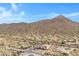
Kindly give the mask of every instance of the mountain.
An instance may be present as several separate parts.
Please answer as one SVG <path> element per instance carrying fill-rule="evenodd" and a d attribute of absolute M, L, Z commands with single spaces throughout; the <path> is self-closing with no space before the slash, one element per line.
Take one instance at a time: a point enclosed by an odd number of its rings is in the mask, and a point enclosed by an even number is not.
<path fill-rule="evenodd" d="M 77 28 L 79 27 L 79 23 L 74 22 L 67 18 L 61 15 L 60 15 L 56 17 L 51 19 L 47 19 L 40 21 L 32 23 L 27 23 L 21 22 L 23 23 L 18 23 L 4 24 L 0 24 L 0 32 L 5 32 L 14 33 L 18 32 L 16 33 L 42 33 L 47 34 L 48 32 L 48 34 L 58 31 L 62 32 L 60 31 L 68 31 L 68 32 L 72 30 L 78 31 Z"/>
<path fill-rule="evenodd" d="M 29 27 L 27 26 L 30 26 L 26 23 L 22 23 L 24 22 L 20 23 L 16 23 L 6 24 L 0 24 L 0 32 L 7 33 L 21 33 L 28 32 Z"/>
<path fill-rule="evenodd" d="M 70 31 L 71 33 L 71 30 L 76 30 L 78 29 L 75 29 L 79 27 L 79 24 L 73 21 L 72 21 L 69 19 L 61 15 L 58 16 L 52 19 L 48 19 L 36 22 L 30 24 L 31 26 L 31 31 L 35 32 L 33 31 L 37 32 L 42 33 L 51 33 L 57 31 L 65 31 L 69 32 Z"/>

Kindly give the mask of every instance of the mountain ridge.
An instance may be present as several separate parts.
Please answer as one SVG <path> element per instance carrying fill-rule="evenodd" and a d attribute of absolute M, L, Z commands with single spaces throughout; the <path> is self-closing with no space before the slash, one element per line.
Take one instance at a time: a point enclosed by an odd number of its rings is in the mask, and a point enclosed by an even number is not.
<path fill-rule="evenodd" d="M 67 30 L 67 31 L 69 30 L 72 31 L 70 30 L 75 29 L 79 27 L 79 24 L 71 21 L 71 20 L 61 15 L 58 16 L 52 19 L 48 19 L 35 22 L 31 23 L 23 23 L 25 22 L 18 23 L 4 24 L 0 24 L 0 31 L 1 29 L 0 33 L 1 31 L 4 32 L 25 32 L 27 33 L 30 32 L 28 33 L 33 32 L 46 33 L 52 33 L 54 31 L 59 30 L 63 31 L 61 30 Z"/>

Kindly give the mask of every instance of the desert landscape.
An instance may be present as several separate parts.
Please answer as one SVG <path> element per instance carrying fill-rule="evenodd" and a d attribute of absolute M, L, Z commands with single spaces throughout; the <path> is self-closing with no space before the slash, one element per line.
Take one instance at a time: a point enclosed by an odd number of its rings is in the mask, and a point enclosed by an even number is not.
<path fill-rule="evenodd" d="M 0 56 L 79 56 L 79 23 L 71 20 L 70 19 L 65 17 L 61 15 L 60 15 L 56 17 L 51 19 L 44 19 L 40 21 L 29 23 L 19 22 L 21 23 L 2 24 L 0 24 Z"/>

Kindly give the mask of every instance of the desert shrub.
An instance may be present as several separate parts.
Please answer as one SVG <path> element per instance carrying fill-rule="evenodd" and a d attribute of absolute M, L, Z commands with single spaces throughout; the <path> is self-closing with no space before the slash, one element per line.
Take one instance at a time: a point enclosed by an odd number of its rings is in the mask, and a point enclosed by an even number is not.
<path fill-rule="evenodd" d="M 17 51 L 17 55 L 20 55 L 21 51 Z"/>
<path fill-rule="evenodd" d="M 16 52 L 12 52 L 12 56 L 16 56 L 18 54 Z"/>
<path fill-rule="evenodd" d="M 66 53 L 63 53 L 63 56 L 70 56 Z"/>
<path fill-rule="evenodd" d="M 1 35 L 0 37 L 3 38 L 5 37 Z"/>
<path fill-rule="evenodd" d="M 0 46 L 4 46 L 4 43 L 0 43 Z"/>

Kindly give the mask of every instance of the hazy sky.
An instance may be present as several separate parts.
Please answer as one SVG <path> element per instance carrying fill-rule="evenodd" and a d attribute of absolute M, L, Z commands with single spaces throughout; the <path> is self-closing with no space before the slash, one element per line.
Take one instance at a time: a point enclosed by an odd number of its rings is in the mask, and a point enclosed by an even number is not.
<path fill-rule="evenodd" d="M 39 21 L 40 20 L 50 18 L 48 19 L 55 17 L 59 15 L 64 15 L 66 17 L 70 18 L 71 20 L 78 21 L 79 23 L 79 4 L 63 4 L 65 3 L 61 4 L 57 3 L 58 4 L 54 3 L 56 4 L 52 3 L 51 4 L 49 3 L 36 3 L 38 4 L 34 3 L 36 4 L 32 3 L 24 3 L 26 4 L 22 3 L 17 4 L 16 2 L 16 4 L 14 3 L 10 4 L 12 3 L 0 3 L 0 23 L 7 23 L 22 22 L 30 22 Z"/>

